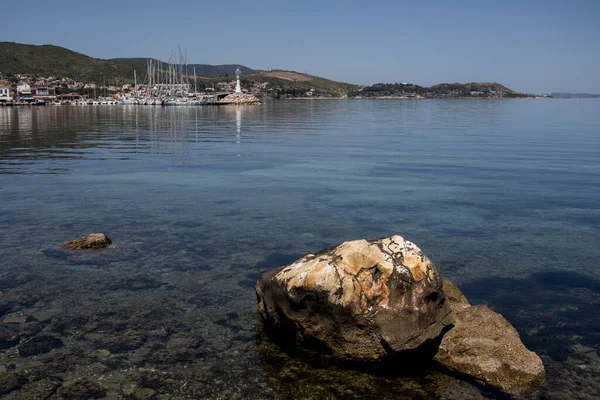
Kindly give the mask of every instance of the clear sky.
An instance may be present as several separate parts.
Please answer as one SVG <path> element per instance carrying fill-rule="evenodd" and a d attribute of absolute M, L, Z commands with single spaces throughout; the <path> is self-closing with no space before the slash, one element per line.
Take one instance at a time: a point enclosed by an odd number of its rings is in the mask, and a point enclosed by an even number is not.
<path fill-rule="evenodd" d="M 55 44 L 99 58 L 132 57 L 157 57 L 164 59 L 180 45 L 187 49 L 193 63 L 220 64 L 241 64 L 258 69 L 276 68 L 304 72 L 351 83 L 410 82 L 427 86 L 443 82 L 498 81 L 515 90 L 538 93 L 553 91 L 580 91 L 600 93 L 600 0 L 530 1 L 494 0 L 460 1 L 332 1 L 322 0 L 284 1 L 260 1 L 98 0 L 55 0 L 51 1 L 3 1 L 0 5 L 3 24 L 0 30 L 0 40 L 34 44 Z"/>

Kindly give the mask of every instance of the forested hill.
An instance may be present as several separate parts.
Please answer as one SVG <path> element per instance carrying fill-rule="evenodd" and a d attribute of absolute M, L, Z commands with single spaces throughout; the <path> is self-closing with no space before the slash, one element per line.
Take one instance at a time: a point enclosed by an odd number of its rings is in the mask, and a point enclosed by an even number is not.
<path fill-rule="evenodd" d="M 362 87 L 351 93 L 350 96 L 354 96 L 366 98 L 397 97 L 416 97 L 439 98 L 470 97 L 505 97 L 509 98 L 522 97 L 534 97 L 530 94 L 517 92 L 498 83 L 481 82 L 479 83 L 473 82 L 464 84 L 458 83 L 443 83 L 429 87 L 425 87 L 413 84 L 405 83 L 379 83 L 374 85 Z"/>
<path fill-rule="evenodd" d="M 10 76 L 16 74 L 62 77 L 68 77 L 76 80 L 100 82 L 117 78 L 126 81 L 133 80 L 134 69 L 139 69 L 139 65 L 133 63 L 119 62 L 94 58 L 55 45 L 31 45 L 8 42 L 0 42 L 0 71 L 5 76 Z"/>
<path fill-rule="evenodd" d="M 213 77 L 234 76 L 238 65 L 243 75 L 247 75 L 254 74 L 261 71 L 249 68 L 242 65 L 232 64 L 217 65 L 201 64 L 188 64 L 187 69 L 189 74 L 193 74 L 194 68 L 198 77 Z M 118 58 L 109 60 L 116 62 L 134 63 L 144 67 L 147 65 L 148 58 Z M 166 62 L 160 62 L 164 69 Z"/>
<path fill-rule="evenodd" d="M 68 77 L 80 81 L 101 83 L 105 81 L 117 81 L 121 83 L 133 82 L 135 69 L 139 78 L 145 76 L 147 58 L 131 58 L 111 59 L 107 60 L 95 58 L 54 45 L 31 45 L 9 42 L 0 42 L 0 71 L 5 76 L 10 76 L 16 74 L 34 75 L 46 77 L 50 76 L 59 77 Z M 223 65 L 189 64 L 188 69 L 189 75 L 193 74 L 194 66 L 198 76 L 212 77 L 234 75 L 238 65 Z M 260 72 L 243 66 L 239 66 L 243 74 L 252 74 Z"/>

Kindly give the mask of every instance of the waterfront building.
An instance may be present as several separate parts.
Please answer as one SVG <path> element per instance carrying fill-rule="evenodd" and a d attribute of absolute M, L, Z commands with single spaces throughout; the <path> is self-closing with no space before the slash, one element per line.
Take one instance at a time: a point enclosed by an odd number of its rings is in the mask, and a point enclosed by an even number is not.
<path fill-rule="evenodd" d="M 9 83 L 5 81 L 0 81 L 0 103 L 9 103 L 13 100 L 10 94 L 11 91 Z"/>
<path fill-rule="evenodd" d="M 80 94 L 76 93 L 69 93 L 71 94 L 66 94 L 58 95 L 57 98 L 58 100 L 63 101 L 77 101 L 82 99 L 82 97 Z"/>
<path fill-rule="evenodd" d="M 32 90 L 32 95 L 35 100 L 51 101 L 56 98 L 56 91 L 55 87 L 46 85 L 36 85 Z"/>
<path fill-rule="evenodd" d="M 17 91 L 18 94 L 23 93 L 27 93 L 31 94 L 31 88 L 29 84 L 25 82 L 19 82 L 16 87 Z"/>
<path fill-rule="evenodd" d="M 17 97 L 17 101 L 21 103 L 31 103 L 35 101 L 33 97 L 31 92 L 31 88 L 29 84 L 25 82 L 19 82 L 16 87 Z"/>

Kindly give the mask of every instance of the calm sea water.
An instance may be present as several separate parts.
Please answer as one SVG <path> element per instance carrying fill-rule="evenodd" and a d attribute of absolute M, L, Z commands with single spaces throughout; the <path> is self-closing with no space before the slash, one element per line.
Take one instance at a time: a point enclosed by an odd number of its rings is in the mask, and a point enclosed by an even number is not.
<path fill-rule="evenodd" d="M 600 103 L 596 100 L 407 100 L 271 101 L 259 106 L 175 108 L 133 106 L 0 108 L 0 319 L 0 373 L 14 383 L 6 398 L 25 398 L 33 393 L 68 396 L 82 389 L 87 397 L 132 398 L 444 398 L 479 398 L 499 395 L 429 370 L 412 377 L 389 377 L 316 366 L 279 352 L 257 334 L 254 283 L 261 272 L 341 241 L 399 234 L 417 243 L 474 304 L 487 303 L 516 326 L 527 346 L 541 355 L 546 366 L 550 398 L 596 398 L 600 396 Z M 103 252 L 68 252 L 59 248 L 62 242 L 94 232 L 105 232 L 115 244 Z"/>

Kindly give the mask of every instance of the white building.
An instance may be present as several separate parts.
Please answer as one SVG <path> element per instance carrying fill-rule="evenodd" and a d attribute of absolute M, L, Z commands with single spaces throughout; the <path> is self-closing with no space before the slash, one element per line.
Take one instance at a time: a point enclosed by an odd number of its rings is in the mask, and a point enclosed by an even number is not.
<path fill-rule="evenodd" d="M 12 102 L 12 98 L 10 95 L 10 86 L 7 82 L 0 81 L 0 103 Z"/>
<path fill-rule="evenodd" d="M 25 82 L 20 82 L 17 86 L 17 93 L 26 93 L 30 94 L 31 93 L 31 89 L 30 85 Z"/>

